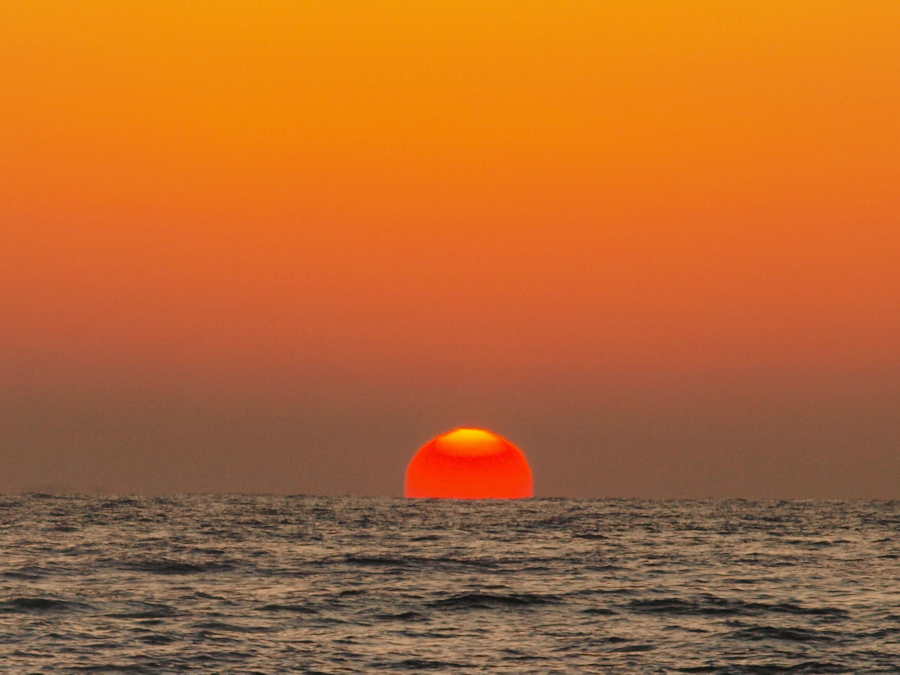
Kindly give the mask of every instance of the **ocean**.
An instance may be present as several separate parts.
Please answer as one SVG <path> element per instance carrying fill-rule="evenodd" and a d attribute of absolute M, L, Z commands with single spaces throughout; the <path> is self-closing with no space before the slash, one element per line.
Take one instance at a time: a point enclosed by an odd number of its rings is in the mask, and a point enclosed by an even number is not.
<path fill-rule="evenodd" d="M 190 495 L 159 498 L 31 495 L 0 496 L 0 673 L 418 673 L 900 673 L 900 502 L 657 501 L 544 499 L 472 502 L 362 498 Z"/>

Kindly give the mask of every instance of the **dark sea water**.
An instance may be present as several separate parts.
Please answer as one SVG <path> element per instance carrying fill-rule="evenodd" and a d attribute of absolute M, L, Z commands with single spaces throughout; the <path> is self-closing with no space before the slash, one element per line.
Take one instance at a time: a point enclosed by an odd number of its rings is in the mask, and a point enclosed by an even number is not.
<path fill-rule="evenodd" d="M 893 502 L 687 502 L 530 500 L 515 502 L 442 502 L 383 499 L 232 496 L 128 497 L 0 496 L 0 672 L 205 673 L 367 672 L 530 673 L 859 673 L 900 672 L 900 504 Z"/>

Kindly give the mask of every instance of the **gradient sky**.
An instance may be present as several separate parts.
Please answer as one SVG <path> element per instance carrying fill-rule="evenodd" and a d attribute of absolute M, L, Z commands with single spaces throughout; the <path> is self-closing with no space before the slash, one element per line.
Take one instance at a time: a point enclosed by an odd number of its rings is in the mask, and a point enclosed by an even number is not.
<path fill-rule="evenodd" d="M 0 1 L 0 490 L 145 492 L 220 491 L 400 495 L 405 465 L 420 444 L 457 426 L 486 426 L 519 445 L 532 462 L 537 495 L 593 497 L 900 497 L 900 4 L 892 0 L 731 2 L 312 2 L 54 2 Z"/>

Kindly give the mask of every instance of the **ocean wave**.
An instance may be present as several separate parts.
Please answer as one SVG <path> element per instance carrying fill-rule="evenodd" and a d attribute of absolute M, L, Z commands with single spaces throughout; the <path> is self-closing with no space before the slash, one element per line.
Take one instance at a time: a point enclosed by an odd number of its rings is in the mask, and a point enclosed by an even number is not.
<path fill-rule="evenodd" d="M 0 602 L 0 613 L 45 613 L 66 612 L 76 610 L 88 609 L 89 605 L 83 603 L 44 597 L 16 597 L 8 600 Z"/>
<path fill-rule="evenodd" d="M 408 566 L 410 562 L 401 557 L 381 556 L 372 556 L 348 555 L 341 558 L 342 562 L 354 565 L 364 566 L 385 567 L 403 567 Z"/>
<path fill-rule="evenodd" d="M 54 566 L 26 565 L 24 566 L 10 569 L 0 572 L 0 577 L 11 579 L 30 581 L 34 581 L 39 580 L 48 576 L 58 575 L 66 573 L 66 569 Z"/>
<path fill-rule="evenodd" d="M 441 609 L 484 609 L 507 608 L 519 608 L 559 603 L 560 596 L 523 593 L 496 594 L 490 593 L 463 593 L 430 602 L 428 606 Z"/>
<path fill-rule="evenodd" d="M 272 632 L 277 629 L 272 626 L 246 625 L 235 624 L 219 621 L 204 621 L 193 624 L 193 628 L 203 631 L 226 632 L 249 633 L 265 633 Z"/>
<path fill-rule="evenodd" d="M 737 615 L 759 615 L 767 613 L 825 617 L 837 619 L 847 617 L 848 611 L 833 607 L 805 607 L 791 602 L 773 603 L 728 599 L 710 595 L 703 595 L 687 599 L 676 597 L 631 600 L 626 606 L 630 610 L 643 613 L 697 615 L 701 616 L 720 615 L 724 616 Z"/>
<path fill-rule="evenodd" d="M 440 670 L 454 668 L 464 667 L 464 665 L 459 663 L 433 660 L 429 659 L 421 659 L 413 658 L 404 660 L 390 664 L 384 664 L 387 666 L 407 670 L 421 671 L 422 670 Z"/>
<path fill-rule="evenodd" d="M 384 621 L 393 621 L 412 622 L 429 621 L 428 617 L 417 612 L 411 611 L 404 611 L 406 612 L 394 613 L 380 613 L 375 615 L 375 618 Z"/>
<path fill-rule="evenodd" d="M 392 556 L 388 555 L 345 555 L 339 561 L 352 565 L 376 567 L 451 567 L 478 568 L 493 568 L 497 566 L 497 562 L 490 560 L 484 560 L 466 559 L 449 556 L 437 557 L 427 557 L 411 555 Z"/>
<path fill-rule="evenodd" d="M 286 612 L 300 614 L 317 614 L 318 610 L 309 606 L 300 604 L 268 604 L 258 608 L 259 611 L 272 612 Z"/>
<path fill-rule="evenodd" d="M 140 619 L 153 619 L 174 617 L 184 613 L 169 605 L 146 602 L 133 603 L 133 610 L 121 612 L 112 613 L 105 615 L 111 618 Z"/>
<path fill-rule="evenodd" d="M 150 559 L 123 561 L 117 565 L 122 569 L 160 575 L 181 575 L 223 571 L 233 569 L 234 565 L 228 562 L 206 562 L 200 563 L 164 558 Z"/>
<path fill-rule="evenodd" d="M 820 631 L 810 629 L 794 627 L 783 627 L 763 625 L 752 625 L 730 632 L 725 637 L 729 639 L 733 639 L 754 641 L 773 640 L 799 642 L 826 641 L 833 641 L 833 637 Z"/>

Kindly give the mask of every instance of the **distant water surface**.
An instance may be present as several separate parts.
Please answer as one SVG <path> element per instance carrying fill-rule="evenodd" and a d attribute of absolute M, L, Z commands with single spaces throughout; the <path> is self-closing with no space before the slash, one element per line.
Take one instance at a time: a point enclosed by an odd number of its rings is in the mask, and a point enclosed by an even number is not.
<path fill-rule="evenodd" d="M 299 673 L 428 672 L 469 673 L 680 673 L 900 673 L 900 504 L 893 502 L 687 502 L 532 500 L 512 502 L 465 502 L 309 497 L 197 496 L 149 498 L 25 495 L 0 498 L 0 673 L 122 672 Z"/>

